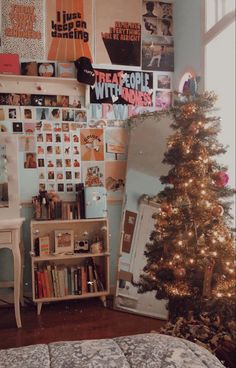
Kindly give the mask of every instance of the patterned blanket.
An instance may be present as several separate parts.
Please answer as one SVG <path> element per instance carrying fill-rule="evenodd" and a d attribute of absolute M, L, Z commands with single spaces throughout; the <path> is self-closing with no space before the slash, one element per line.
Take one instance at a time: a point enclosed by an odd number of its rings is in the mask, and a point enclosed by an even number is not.
<path fill-rule="evenodd" d="M 224 367 L 219 360 L 208 351 L 201 347 L 189 341 L 170 336 L 153 333 L 114 338 L 110 339 L 84 340 L 78 341 L 57 342 L 46 344 L 39 344 L 17 348 L 4 349 L 0 350 L 0 368 L 104 368 L 203 368 L 222 368 Z"/>

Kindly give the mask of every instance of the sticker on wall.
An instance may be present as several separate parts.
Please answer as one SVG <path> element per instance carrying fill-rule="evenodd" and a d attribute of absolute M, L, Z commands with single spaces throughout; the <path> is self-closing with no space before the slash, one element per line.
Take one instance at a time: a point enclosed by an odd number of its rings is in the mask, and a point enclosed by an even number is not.
<path fill-rule="evenodd" d="M 61 0 L 46 0 L 46 26 L 47 60 L 71 61 L 77 59 L 81 56 L 91 57 L 90 49 L 92 49 L 92 34 L 91 30 L 92 24 L 92 0 L 79 0 L 75 1 Z"/>
<path fill-rule="evenodd" d="M 81 155 L 82 161 L 103 161 L 104 159 L 104 134 L 103 129 L 81 129 L 80 133 L 81 151 Z"/>
<path fill-rule="evenodd" d="M 14 54 L 15 52 L 21 58 L 33 60 L 39 59 L 43 59 L 44 55 L 44 17 L 43 10 L 44 12 L 43 0 L 21 0 L 20 3 L 15 0 L 1 0 L 2 10 L 2 52 Z"/>
<path fill-rule="evenodd" d="M 96 63 L 101 64 L 114 64 L 121 65 L 140 66 L 141 35 L 140 12 L 140 0 L 119 0 L 119 3 L 115 0 L 104 0 L 96 6 L 95 19 L 96 28 L 95 32 L 96 52 Z"/>

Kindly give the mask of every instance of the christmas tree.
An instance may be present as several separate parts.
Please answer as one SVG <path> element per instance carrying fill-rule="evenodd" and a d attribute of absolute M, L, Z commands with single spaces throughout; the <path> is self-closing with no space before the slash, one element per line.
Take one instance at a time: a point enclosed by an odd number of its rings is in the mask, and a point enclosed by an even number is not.
<path fill-rule="evenodd" d="M 146 246 L 145 255 L 147 259 L 147 263 L 140 277 L 138 288 L 140 293 L 156 290 L 156 299 L 169 299 L 169 314 L 171 320 L 181 315 L 186 316 L 189 310 L 203 314 L 210 302 L 212 307 L 217 314 L 219 308 L 226 310 L 231 309 L 235 299 L 235 282 L 234 241 L 233 230 L 230 226 L 232 219 L 230 212 L 231 203 L 227 200 L 235 192 L 227 186 L 228 180 L 227 167 L 217 163 L 215 157 L 226 152 L 226 148 L 218 142 L 217 137 L 220 130 L 220 119 L 214 115 L 215 94 L 206 92 L 202 94 L 178 96 L 170 113 L 173 119 L 171 126 L 175 132 L 168 138 L 167 149 L 164 155 L 164 163 L 170 165 L 170 169 L 167 175 L 160 178 L 164 188 L 156 197 L 151 198 L 160 204 L 159 210 L 155 215 L 155 227 L 150 236 L 150 241 Z"/>

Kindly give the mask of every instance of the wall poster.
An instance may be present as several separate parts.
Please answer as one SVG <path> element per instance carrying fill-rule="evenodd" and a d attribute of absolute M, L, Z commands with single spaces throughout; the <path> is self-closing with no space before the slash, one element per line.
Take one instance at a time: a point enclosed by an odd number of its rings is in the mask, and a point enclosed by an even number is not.
<path fill-rule="evenodd" d="M 46 41 L 47 45 L 47 60 L 74 61 L 81 56 L 85 56 L 92 59 L 91 53 L 92 45 L 92 0 L 76 0 L 78 1 L 70 0 L 46 0 L 46 33 L 47 37 Z"/>
<path fill-rule="evenodd" d="M 29 60 L 44 59 L 44 27 L 43 0 L 21 0 L 20 2 L 16 0 L 1 0 L 1 27 L 2 35 L 1 40 L 2 52 L 5 53 L 18 54 L 20 58 L 31 59 Z"/>
<path fill-rule="evenodd" d="M 153 105 L 153 74 L 148 72 L 136 71 L 112 70 L 107 70 L 95 69 L 96 79 L 95 84 L 90 89 L 91 116 L 93 119 L 124 120 L 133 115 L 149 110 Z"/>
<path fill-rule="evenodd" d="M 95 51 L 96 55 L 95 57 L 96 63 L 109 64 L 140 66 L 141 40 L 140 7 L 140 0 L 101 0 L 96 0 L 95 17 L 95 23 L 96 27 L 95 32 Z"/>
<path fill-rule="evenodd" d="M 174 71 L 174 51 L 173 28 L 173 6 L 172 1 L 149 1 L 143 0 L 142 5 L 142 69 L 147 70 L 151 70 Z"/>

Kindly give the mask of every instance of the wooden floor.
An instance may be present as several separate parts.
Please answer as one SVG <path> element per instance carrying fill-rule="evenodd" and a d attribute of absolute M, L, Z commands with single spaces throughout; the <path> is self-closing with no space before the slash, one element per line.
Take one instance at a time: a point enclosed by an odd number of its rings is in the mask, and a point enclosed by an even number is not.
<path fill-rule="evenodd" d="M 35 306 L 29 305 L 21 308 L 22 328 L 18 329 L 16 327 L 13 307 L 4 307 L 0 309 L 0 348 L 5 348 L 16 347 L 40 343 L 46 343 L 56 341 L 107 338 L 149 332 L 153 330 L 158 331 L 167 322 L 159 320 L 114 310 L 109 308 L 104 308 L 99 299 L 89 299 L 85 300 L 53 303 L 43 305 L 41 315 L 37 316 Z"/>

